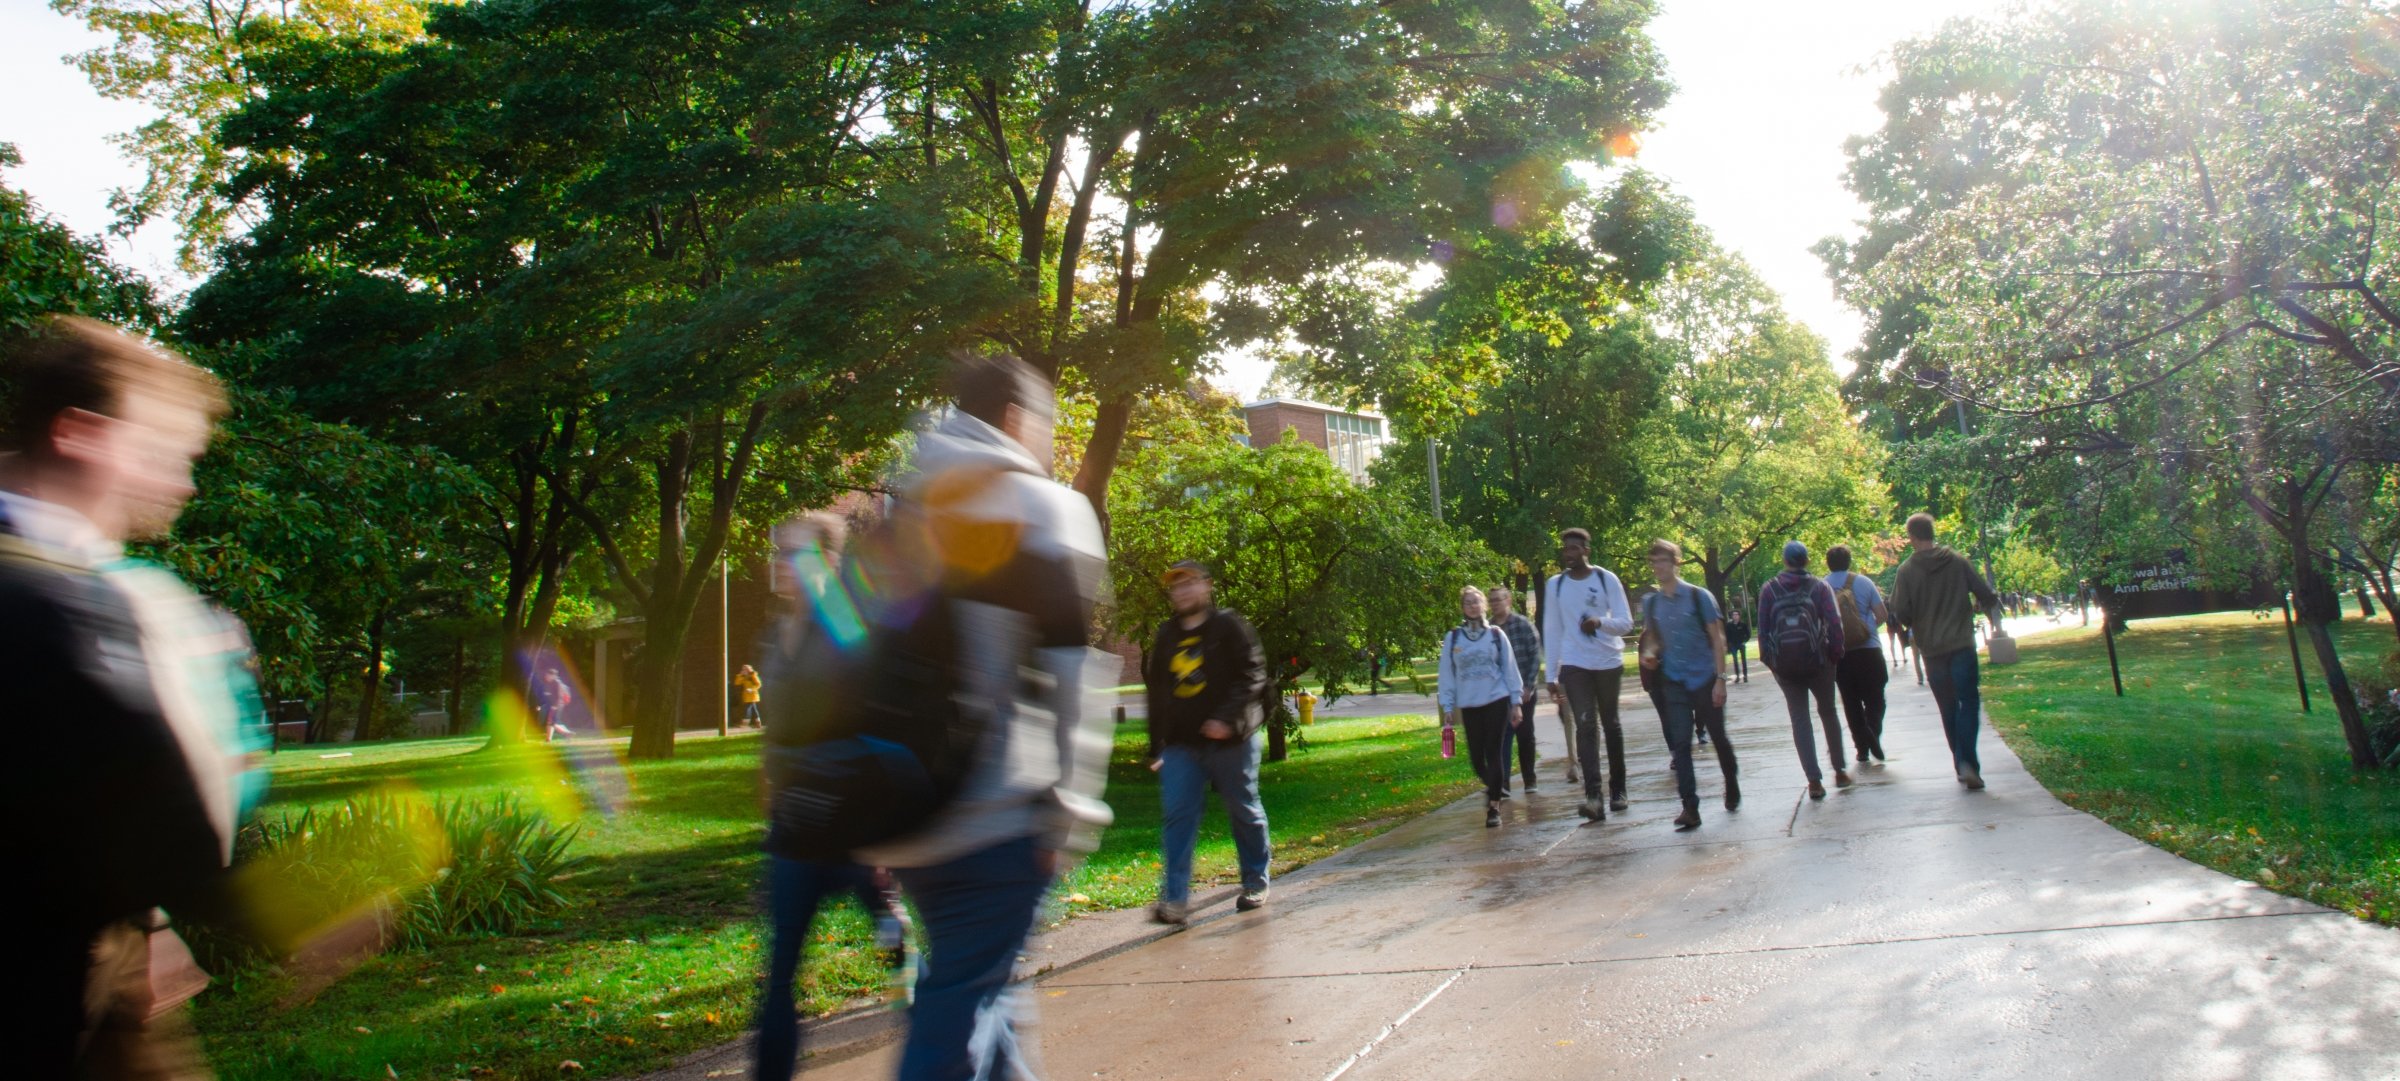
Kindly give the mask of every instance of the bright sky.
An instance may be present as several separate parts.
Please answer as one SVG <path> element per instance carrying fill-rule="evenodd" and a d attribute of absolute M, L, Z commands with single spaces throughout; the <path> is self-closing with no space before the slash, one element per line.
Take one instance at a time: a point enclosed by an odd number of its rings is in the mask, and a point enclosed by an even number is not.
<path fill-rule="evenodd" d="M 1885 77 L 1881 59 L 1894 42 L 1932 30 L 1951 17 L 1995 15 L 2011 4 L 2001 0 L 1664 0 L 1651 32 L 1664 50 L 1677 91 L 1646 140 L 1639 163 L 1673 181 L 1722 243 L 1745 256 L 1785 298 L 1789 311 L 1830 340 L 1837 359 L 1856 343 L 1861 321 L 1837 300 L 1810 246 L 1821 238 L 1850 229 L 1860 210 L 1841 184 L 1844 139 L 1878 126 L 1875 94 Z M 0 140 L 16 143 L 26 162 L 10 176 L 52 214 L 89 235 L 109 225 L 108 192 L 138 183 L 139 173 L 105 139 L 148 118 L 143 107 L 101 99 L 60 57 L 92 46 L 97 37 L 34 0 L 9 0 L 0 20 L 0 99 L 12 103 L 0 125 Z M 189 283 L 172 269 L 174 240 L 169 229 L 155 225 L 110 245 L 118 258 L 178 288 Z M 1236 359 L 1216 380 L 1239 394 L 1255 394 L 1268 374 L 1262 362 Z"/>

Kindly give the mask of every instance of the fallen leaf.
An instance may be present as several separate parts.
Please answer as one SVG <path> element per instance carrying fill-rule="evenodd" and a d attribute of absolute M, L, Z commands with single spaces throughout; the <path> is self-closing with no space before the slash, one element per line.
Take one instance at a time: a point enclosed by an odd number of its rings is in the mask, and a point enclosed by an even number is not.
<path fill-rule="evenodd" d="M 372 1030 L 370 1028 L 363 1026 L 354 1026 L 354 1031 L 360 1034 L 371 1034 Z"/>
<path fill-rule="evenodd" d="M 504 985 L 498 984 L 491 984 L 488 989 L 490 994 L 497 995 L 505 993 L 506 989 Z"/>
<path fill-rule="evenodd" d="M 580 1062 L 576 1060 L 568 1059 L 561 1062 L 558 1068 L 563 1072 L 580 1072 L 584 1068 Z"/>

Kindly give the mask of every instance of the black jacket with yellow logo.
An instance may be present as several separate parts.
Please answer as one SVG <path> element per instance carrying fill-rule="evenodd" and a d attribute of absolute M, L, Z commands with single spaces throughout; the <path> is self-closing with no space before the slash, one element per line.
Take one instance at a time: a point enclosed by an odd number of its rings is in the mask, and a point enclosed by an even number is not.
<path fill-rule="evenodd" d="M 1232 609 L 1218 608 L 1200 627 L 1186 630 L 1180 619 L 1171 618 L 1160 626 L 1149 653 L 1145 679 L 1148 709 L 1149 759 L 1155 759 L 1163 746 L 1212 747 L 1247 740 L 1261 725 L 1265 667 L 1262 648 L 1254 629 Z M 1201 726 L 1210 719 L 1223 721 L 1234 730 L 1231 740 L 1210 741 L 1200 734 Z"/>

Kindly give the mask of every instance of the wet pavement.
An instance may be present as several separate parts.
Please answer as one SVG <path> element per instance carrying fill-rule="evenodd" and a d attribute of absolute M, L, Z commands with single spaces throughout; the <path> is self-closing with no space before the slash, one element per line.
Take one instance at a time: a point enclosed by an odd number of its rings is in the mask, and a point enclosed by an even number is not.
<path fill-rule="evenodd" d="M 1779 694 L 1754 665 L 1755 682 L 1734 688 L 1731 714 L 1746 803 L 1728 814 L 1713 759 L 1700 762 L 1703 826 L 1675 832 L 1676 803 L 1654 714 L 1636 692 L 1624 698 L 1633 807 L 1596 825 L 1577 818 L 1550 707 L 1536 723 L 1546 755 L 1538 790 L 1505 803 L 1503 827 L 1484 829 L 1479 798 L 1462 801 L 1280 880 L 1265 911 L 1238 914 L 1219 904 L 1187 930 L 1048 974 L 1029 988 L 1043 1016 L 1036 1034 L 1050 1078 L 1998 1078 L 2400 1078 L 2400 934 L 2202 868 L 2132 839 L 2050 797 L 1987 728 L 1981 745 L 1988 790 L 1969 793 L 1955 782 L 1930 699 L 1905 669 L 1894 673 L 1884 764 L 1855 770 L 1856 785 L 1809 801 Z M 897 1050 L 889 1045 L 802 1073 L 824 1079 L 889 1078 Z"/>

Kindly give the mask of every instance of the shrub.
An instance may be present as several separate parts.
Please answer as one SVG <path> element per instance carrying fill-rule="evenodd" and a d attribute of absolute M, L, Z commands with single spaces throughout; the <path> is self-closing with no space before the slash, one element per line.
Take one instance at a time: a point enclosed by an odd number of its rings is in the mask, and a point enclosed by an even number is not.
<path fill-rule="evenodd" d="M 585 861 L 569 852 L 575 828 L 557 827 L 513 799 L 484 803 L 461 800 L 432 801 L 380 793 L 353 798 L 329 810 L 310 809 L 261 821 L 244 830 L 236 851 L 244 893 L 265 944 L 235 939 L 218 929 L 198 928 L 193 943 L 216 965 L 235 967 L 263 960 L 267 945 L 286 949 L 320 930 L 368 909 L 381 909 L 385 944 L 421 948 L 445 936 L 464 933 L 505 934 L 517 932 L 567 904 L 559 882 Z"/>

